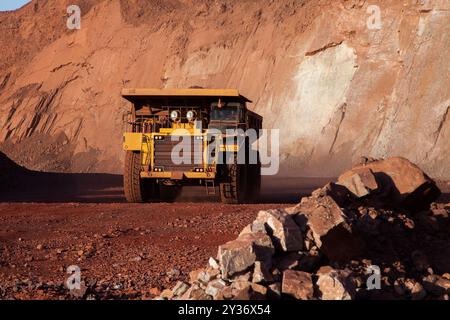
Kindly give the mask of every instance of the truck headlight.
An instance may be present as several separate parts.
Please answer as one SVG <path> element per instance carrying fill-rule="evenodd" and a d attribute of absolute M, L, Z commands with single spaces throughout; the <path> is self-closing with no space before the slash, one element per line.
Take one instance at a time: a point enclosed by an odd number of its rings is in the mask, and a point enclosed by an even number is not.
<path fill-rule="evenodd" d="M 195 120 L 196 118 L 196 112 L 192 110 L 191 110 L 187 112 L 186 117 L 189 122 L 191 122 Z"/>
<path fill-rule="evenodd" d="M 180 119 L 180 112 L 175 110 L 171 112 L 170 117 L 173 122 L 178 122 Z"/>

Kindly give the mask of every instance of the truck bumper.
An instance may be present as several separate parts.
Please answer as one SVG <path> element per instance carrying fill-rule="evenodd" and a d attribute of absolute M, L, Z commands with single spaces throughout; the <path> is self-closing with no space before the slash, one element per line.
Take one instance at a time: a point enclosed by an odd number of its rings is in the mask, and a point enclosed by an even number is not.
<path fill-rule="evenodd" d="M 144 171 L 142 172 L 141 173 L 141 178 L 165 179 L 177 180 L 190 179 L 205 179 L 210 180 L 215 179 L 217 173 L 213 172 L 149 172 Z"/>

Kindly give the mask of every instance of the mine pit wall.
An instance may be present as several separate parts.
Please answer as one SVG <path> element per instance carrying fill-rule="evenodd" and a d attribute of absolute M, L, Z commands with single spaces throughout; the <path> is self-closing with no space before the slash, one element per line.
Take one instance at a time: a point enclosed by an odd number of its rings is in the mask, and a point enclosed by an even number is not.
<path fill-rule="evenodd" d="M 120 97 L 121 87 L 188 87 L 193 85 L 218 88 L 237 88 L 255 102 L 249 107 L 264 116 L 264 127 L 280 129 L 282 174 L 301 176 L 335 176 L 364 156 L 376 158 L 401 155 L 414 162 L 435 178 L 450 179 L 450 111 L 450 76 L 448 60 L 450 45 L 450 3 L 446 1 L 430 1 L 428 5 L 421 6 L 412 1 L 372 1 L 381 8 L 382 26 L 380 30 L 368 30 L 367 4 L 360 1 L 305 1 L 293 2 L 275 1 L 262 7 L 261 1 L 207 2 L 174 1 L 162 2 L 133 1 L 132 5 L 117 1 L 100 1 L 83 16 L 81 31 L 57 32 L 59 36 L 28 60 L 0 69 L 0 149 L 20 164 L 32 169 L 56 171 L 121 173 L 123 153 L 121 149 L 122 115 L 129 107 Z M 59 161 L 46 161 L 46 149 L 29 143 L 36 140 L 44 141 Z M 63 6 L 54 4 L 61 12 L 64 16 Z M 28 19 L 37 19 L 39 10 Z M 24 152 L 35 156 L 23 157 Z"/>

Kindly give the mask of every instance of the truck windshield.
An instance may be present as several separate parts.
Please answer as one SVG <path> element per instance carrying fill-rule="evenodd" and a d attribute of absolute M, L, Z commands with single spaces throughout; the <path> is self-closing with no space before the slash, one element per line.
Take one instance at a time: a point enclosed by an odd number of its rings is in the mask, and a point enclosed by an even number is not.
<path fill-rule="evenodd" d="M 225 106 L 221 108 L 216 107 L 218 106 L 213 106 L 212 110 L 211 111 L 211 121 L 228 121 L 239 122 L 240 118 L 241 110 L 241 108 L 237 107 L 231 107 Z"/>

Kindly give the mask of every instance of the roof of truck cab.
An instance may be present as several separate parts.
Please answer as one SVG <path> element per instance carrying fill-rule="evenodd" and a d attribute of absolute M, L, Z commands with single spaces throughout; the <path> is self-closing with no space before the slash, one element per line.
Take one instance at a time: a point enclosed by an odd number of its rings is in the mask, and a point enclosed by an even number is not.
<path fill-rule="evenodd" d="M 126 100 L 132 101 L 138 98 L 153 97 L 157 97 L 161 98 L 166 97 L 205 97 L 214 98 L 212 97 L 223 98 L 227 97 L 238 98 L 245 102 L 252 102 L 252 101 L 240 94 L 237 89 L 201 89 L 197 88 L 193 89 L 163 89 L 141 88 L 126 88 L 122 90 L 122 95 Z"/>

